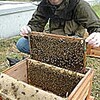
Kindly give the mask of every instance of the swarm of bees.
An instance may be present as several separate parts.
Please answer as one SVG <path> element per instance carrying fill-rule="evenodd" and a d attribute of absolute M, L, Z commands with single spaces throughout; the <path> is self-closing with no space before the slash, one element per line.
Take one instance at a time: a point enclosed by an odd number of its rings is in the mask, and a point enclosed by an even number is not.
<path fill-rule="evenodd" d="M 51 34 L 35 33 L 37 34 L 33 33 L 35 34 L 30 34 L 30 40 L 31 54 L 31 58 L 35 60 L 43 62 L 49 64 L 57 66 L 63 68 L 68 69 L 73 71 L 82 72 L 80 71 L 84 68 L 85 64 L 84 58 L 85 58 L 84 44 L 85 44 L 84 40 L 82 39 L 71 38 L 66 36 L 58 36 Z"/>
<path fill-rule="evenodd" d="M 61 68 L 51 65 L 47 64 L 37 61 L 30 59 L 28 59 L 28 68 L 27 73 L 28 71 L 28 76 L 29 84 L 33 85 L 34 86 L 42 89 L 43 90 L 51 92 L 57 95 L 62 97 L 66 97 L 66 93 L 68 93 L 68 95 L 70 94 L 79 82 L 79 81 L 84 77 L 80 75 L 75 72 L 74 72 Z"/>
<path fill-rule="evenodd" d="M 73 90 L 79 82 L 83 77 L 81 75 L 77 75 L 77 73 L 80 73 L 84 68 L 85 70 L 85 52 L 84 50 L 85 42 L 83 39 L 73 38 L 65 36 L 42 33 L 37 32 L 35 33 L 31 33 L 29 36 L 30 45 L 31 51 L 30 49 L 31 56 L 31 60 L 28 60 L 28 67 L 27 71 L 28 75 L 28 80 L 31 85 L 41 88 L 43 90 L 51 92 L 57 95 L 62 97 L 66 97 L 66 92 L 68 96 Z M 33 62 L 36 61 L 38 62 Z"/>

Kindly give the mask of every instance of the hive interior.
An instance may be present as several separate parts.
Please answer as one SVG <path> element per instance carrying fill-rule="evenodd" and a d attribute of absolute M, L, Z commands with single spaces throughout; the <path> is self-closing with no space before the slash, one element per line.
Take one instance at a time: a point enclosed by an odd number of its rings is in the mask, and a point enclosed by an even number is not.
<path fill-rule="evenodd" d="M 42 33 L 37 32 L 30 34 L 29 38 L 30 38 L 31 57 L 32 59 L 46 63 L 57 66 L 58 67 L 64 68 L 74 71 L 81 72 L 83 68 L 84 70 L 85 64 L 85 50 L 84 52 L 85 45 L 85 41 L 83 39 L 79 38 L 72 38 L 67 36 L 57 35 Z"/>
<path fill-rule="evenodd" d="M 31 60 L 28 60 L 28 69 L 27 67 L 28 78 L 29 84 L 30 84 L 37 87 L 42 89 L 43 90 L 51 92 L 59 96 L 64 97 L 67 95 L 69 96 L 70 94 L 84 76 L 78 75 L 79 72 L 82 72 L 83 69 L 85 69 L 85 42 L 83 39 L 79 38 L 74 38 L 66 36 L 50 34 L 36 32 L 34 33 L 29 34 L 30 48 L 32 49 L 30 50 L 31 56 Z"/>
<path fill-rule="evenodd" d="M 83 73 L 82 75 L 75 72 L 69 71 L 65 69 L 61 68 L 51 65 L 40 62 L 35 60 L 29 59 L 27 61 L 28 66 L 27 70 L 28 76 L 29 85 L 30 84 L 43 90 L 54 93 L 55 94 L 62 97 L 66 97 L 66 95 L 69 96 L 69 95 L 73 90 L 79 82 L 83 77 Z"/>

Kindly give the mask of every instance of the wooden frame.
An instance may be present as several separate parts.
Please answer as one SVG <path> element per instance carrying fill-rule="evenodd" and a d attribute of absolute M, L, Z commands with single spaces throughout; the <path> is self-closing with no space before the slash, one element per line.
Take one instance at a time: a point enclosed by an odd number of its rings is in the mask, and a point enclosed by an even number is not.
<path fill-rule="evenodd" d="M 86 52 L 87 56 L 100 58 L 100 47 L 96 48 L 94 48 L 91 46 L 87 44 L 87 48 Z M 84 39 L 88 37 L 89 35 L 89 33 L 87 31 L 84 35 Z"/>
<path fill-rule="evenodd" d="M 49 62 L 47 61 L 50 58 L 54 60 L 55 58 L 58 59 L 63 58 L 60 60 L 58 60 L 57 65 L 56 65 L 56 61 L 54 61 L 53 65 L 57 66 L 59 65 L 60 67 L 64 66 L 62 67 L 66 68 L 66 64 L 67 65 L 70 67 L 68 68 L 67 69 L 75 71 L 80 72 L 85 70 L 86 62 L 86 54 L 85 45 L 86 47 L 85 40 L 83 38 L 79 38 L 68 36 L 59 35 L 46 33 L 40 32 L 33 32 L 29 34 L 30 48 L 30 54 L 32 59 L 44 62 L 47 63 Z M 45 57 L 41 56 L 41 54 L 39 54 L 38 50 L 40 50 L 39 46 L 35 43 L 41 44 L 42 55 L 45 55 Z M 66 59 L 68 59 L 69 61 L 69 62 L 73 60 L 74 61 L 70 63 L 73 65 L 69 65 L 68 64 L 69 64 Z M 53 47 L 53 41 L 56 40 L 57 42 L 56 44 L 56 41 Z M 50 60 L 49 63 L 50 64 L 52 64 L 52 61 Z M 67 63 L 65 64 L 63 64 L 59 62 L 62 62 Z M 44 59 L 48 59 L 43 61 L 42 61 L 43 57 Z M 73 62 L 75 61 L 77 62 L 77 64 Z M 60 49 L 58 52 L 57 49 L 58 49 L 60 48 Z M 64 42 L 59 42 L 60 40 Z M 43 40 L 46 40 L 44 43 Z M 47 46 L 45 49 L 45 45 Z M 49 45 L 51 45 L 50 47 L 49 49 Z M 35 51 L 35 55 L 34 53 L 33 51 Z M 37 42 L 32 41 L 34 40 Z M 75 60 L 79 59 L 78 61 Z M 34 39 L 37 38 L 39 39 Z M 51 56 L 50 54 L 51 52 Z M 40 39 L 42 40 L 39 40 Z M 67 45 L 64 45 L 65 44 Z M 71 45 L 68 45 L 69 44 Z M 62 52 L 59 52 L 60 51 Z M 74 54 L 76 55 L 73 55 Z M 66 55 L 66 58 L 65 57 Z M 82 61 L 79 61 L 80 60 Z"/>
<path fill-rule="evenodd" d="M 48 95 L 48 97 L 52 95 L 52 98 L 54 98 L 54 97 L 58 100 L 93 100 L 93 98 L 91 96 L 91 92 L 92 80 L 94 72 L 91 68 L 87 68 L 88 70 L 88 71 L 85 75 L 84 73 L 84 78 L 82 78 L 82 79 L 72 92 L 68 97 L 69 98 L 62 98 L 58 96 L 53 95 L 55 94 L 49 93 L 46 91 L 44 91 L 38 90 L 41 91 L 42 94 Z M 30 88 L 30 93 L 31 92 L 35 90 L 31 90 L 35 87 L 31 86 L 31 89 L 30 86 L 30 85 L 27 84 L 27 71 L 26 72 L 27 68 L 27 65 L 26 60 L 22 60 L 24 61 L 21 61 L 17 64 L 3 72 L 4 73 L 7 75 L 9 75 L 9 76 L 14 78 L 15 80 L 19 80 L 21 81 L 20 84 L 25 84 L 23 85 L 27 86 L 27 88 Z M 43 99 L 40 98 L 40 100 L 55 100 L 53 99 L 45 99 L 41 98 Z M 35 99 L 29 98 L 31 99 L 29 100 L 37 100 Z M 10 78 L 7 79 L 10 81 L 12 80 L 9 80 Z M 3 95 L 1 95 L 2 97 L 3 99 Z M 25 81 L 26 83 L 24 83 Z M 12 98 L 11 100 L 13 100 Z"/>
<path fill-rule="evenodd" d="M 87 54 L 88 56 L 100 58 L 100 47 L 96 48 L 91 47 L 93 46 L 87 45 Z"/>

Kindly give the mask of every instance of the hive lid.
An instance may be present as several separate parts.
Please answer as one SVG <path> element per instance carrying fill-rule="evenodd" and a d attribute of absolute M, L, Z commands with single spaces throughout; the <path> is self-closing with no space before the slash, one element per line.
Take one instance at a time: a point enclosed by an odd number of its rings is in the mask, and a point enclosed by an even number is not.
<path fill-rule="evenodd" d="M 44 33 L 38 32 L 33 32 L 29 34 L 30 48 L 31 48 L 30 50 L 31 58 L 35 60 L 39 61 L 53 65 L 63 68 L 64 68 L 74 71 L 80 72 L 84 69 L 85 69 L 86 60 L 85 49 L 84 51 L 85 46 L 85 42 L 83 38 L 78 38 L 66 36 L 51 34 Z"/>

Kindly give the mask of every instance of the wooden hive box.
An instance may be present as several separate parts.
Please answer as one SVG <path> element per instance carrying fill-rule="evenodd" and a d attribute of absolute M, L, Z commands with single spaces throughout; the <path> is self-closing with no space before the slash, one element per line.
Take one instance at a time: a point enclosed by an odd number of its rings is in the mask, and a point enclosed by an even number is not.
<path fill-rule="evenodd" d="M 87 44 L 87 49 L 86 54 L 91 57 L 95 57 L 100 58 L 100 47 L 93 48 L 91 45 Z M 86 38 L 90 35 L 89 34 L 87 31 L 84 35 L 84 38 Z"/>
<path fill-rule="evenodd" d="M 92 81 L 94 71 L 90 68 L 86 68 L 88 69 L 86 73 L 85 74 L 77 73 L 60 68 L 48 64 L 42 63 L 38 61 L 30 59 L 26 60 L 25 60 L 18 63 L 9 69 L 0 74 L 0 94 L 1 98 L 0 100 L 93 100 L 90 95 L 91 95 L 91 91 Z M 55 85 L 54 90 L 55 91 L 50 91 L 50 89 L 54 87 L 45 90 L 45 86 L 43 90 L 41 86 L 38 86 L 40 82 L 40 85 L 44 86 L 48 85 L 48 81 L 50 82 L 50 80 L 45 80 L 43 79 L 47 79 L 48 77 L 47 78 L 48 73 L 47 74 L 46 71 L 48 69 L 45 69 L 45 74 L 41 72 L 39 75 L 39 73 L 31 73 L 33 76 L 30 76 L 30 78 L 27 77 L 29 77 L 28 75 L 29 73 L 27 72 L 28 64 L 33 64 L 37 65 L 34 67 L 36 68 L 37 72 L 40 72 L 37 69 L 39 69 L 39 66 L 37 67 L 38 64 L 44 68 L 50 68 L 49 67 L 54 69 L 60 72 L 61 76 L 57 78 L 56 74 L 57 75 L 58 74 L 57 71 L 54 77 L 56 77 L 56 80 L 52 80 L 52 76 L 51 75 L 51 80 L 54 81 L 60 82 L 52 85 Z M 63 87 L 63 88 L 69 88 L 69 90 L 66 90 L 66 89 L 62 92 L 60 89 L 60 91 L 56 91 L 56 89 L 57 88 L 58 90 Z M 67 78 L 61 86 L 59 84 L 63 79 L 61 78 Z M 73 87 L 67 87 L 69 83 L 72 81 L 74 84 L 75 85 L 71 84 L 69 85 Z M 73 76 L 67 83 L 67 80 L 68 79 L 67 75 L 70 77 Z M 34 84 L 34 80 L 35 82 L 40 79 L 40 81 L 39 82 L 39 83 Z M 43 84 L 43 81 L 41 83 L 41 80 L 46 81 L 46 84 Z M 35 76 L 34 79 L 33 81 L 33 78 L 30 82 L 31 77 L 32 77 Z M 46 77 L 41 77 L 42 73 Z M 50 72 L 49 73 L 52 73 L 49 75 L 55 74 Z M 68 92 L 71 88 L 71 90 L 68 94 Z M 76 79 L 77 80 L 79 81 L 77 81 L 75 82 Z M 63 93 L 64 93 L 63 97 L 62 94 Z M 43 67 L 44 64 L 45 67 Z M 74 76 L 75 74 L 76 78 Z M 75 79 L 74 81 L 73 77 Z M 58 89 L 57 87 L 59 85 Z M 37 74 L 38 74 L 38 78 L 37 75 Z M 32 85 L 31 83 L 32 80 Z M 39 78 L 43 78 L 41 79 Z M 54 93 L 56 92 L 56 94 Z M 64 74 L 61 74 L 62 73 Z M 59 78 L 61 79 L 58 79 Z"/>
<path fill-rule="evenodd" d="M 29 37 L 30 41 L 31 55 L 31 59 L 26 59 L 23 61 L 21 61 L 9 69 L 0 74 L 0 96 L 5 100 L 5 99 L 12 100 L 92 100 L 94 99 L 90 96 L 91 92 L 92 80 L 94 72 L 91 68 L 85 68 L 86 60 L 86 54 L 84 48 L 85 44 L 83 39 L 77 38 L 79 39 L 62 36 L 55 35 L 36 32 L 35 33 L 33 32 Z M 67 44 L 67 49 L 66 47 Z"/>
<path fill-rule="evenodd" d="M 96 57 L 100 58 L 100 47 L 96 48 L 91 47 L 93 46 L 87 45 L 87 55 L 92 57 Z"/>

